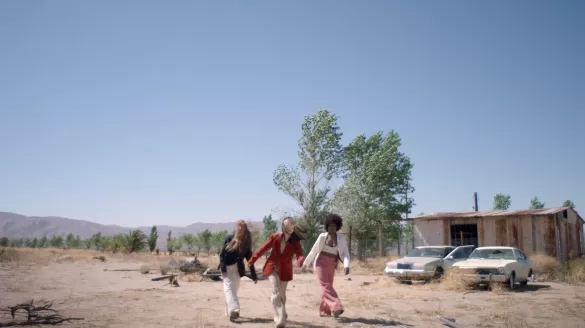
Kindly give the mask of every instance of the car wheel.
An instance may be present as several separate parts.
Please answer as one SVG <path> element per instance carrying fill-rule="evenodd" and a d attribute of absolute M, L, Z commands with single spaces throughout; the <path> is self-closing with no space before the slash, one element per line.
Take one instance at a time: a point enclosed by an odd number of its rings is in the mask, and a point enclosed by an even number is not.
<path fill-rule="evenodd" d="M 520 285 L 525 286 L 528 284 L 528 281 L 532 275 L 532 270 L 530 270 L 527 276 L 525 281 L 520 282 Z"/>
<path fill-rule="evenodd" d="M 514 289 L 515 281 L 515 274 L 516 273 L 512 272 L 509 279 L 508 280 L 508 287 L 510 290 Z"/>
<path fill-rule="evenodd" d="M 444 272 L 444 271 L 442 267 L 437 267 L 437 268 L 434 275 L 433 279 L 436 280 L 441 280 L 443 276 Z"/>

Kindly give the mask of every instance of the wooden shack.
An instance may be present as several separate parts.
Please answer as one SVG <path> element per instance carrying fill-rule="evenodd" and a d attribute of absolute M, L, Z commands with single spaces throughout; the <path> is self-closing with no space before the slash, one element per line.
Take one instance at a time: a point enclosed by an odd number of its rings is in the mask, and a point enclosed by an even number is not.
<path fill-rule="evenodd" d="M 414 226 L 414 246 L 431 245 L 449 245 L 456 246 L 460 245 L 491 246 L 510 246 L 517 247 L 522 250 L 528 255 L 543 253 L 555 257 L 560 260 L 581 257 L 585 252 L 585 243 L 583 231 L 583 226 L 585 222 L 573 208 L 567 207 L 560 208 L 498 211 L 484 211 L 453 213 L 438 213 L 420 216 L 413 218 Z"/>

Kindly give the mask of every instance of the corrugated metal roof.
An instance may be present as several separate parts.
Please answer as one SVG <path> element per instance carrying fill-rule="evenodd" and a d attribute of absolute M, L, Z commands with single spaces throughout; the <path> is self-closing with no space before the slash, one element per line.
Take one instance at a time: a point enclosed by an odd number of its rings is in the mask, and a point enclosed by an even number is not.
<path fill-rule="evenodd" d="M 558 207 L 560 208 L 540 209 L 514 210 L 507 210 L 467 212 L 450 212 L 436 213 L 427 215 L 417 216 L 412 219 L 422 219 L 445 218 L 469 218 L 490 217 L 513 216 L 524 216 L 528 215 L 533 216 L 540 216 L 553 215 L 561 212 L 565 210 L 572 209 L 569 207 Z M 578 213 L 576 215 L 580 217 Z"/>

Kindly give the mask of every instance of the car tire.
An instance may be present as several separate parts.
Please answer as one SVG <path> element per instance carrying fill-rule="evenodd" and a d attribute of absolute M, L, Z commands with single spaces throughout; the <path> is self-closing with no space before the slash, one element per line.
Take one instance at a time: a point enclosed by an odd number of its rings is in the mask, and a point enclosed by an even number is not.
<path fill-rule="evenodd" d="M 444 269 L 441 267 L 437 267 L 434 275 L 433 280 L 435 280 L 440 281 L 443 277 L 444 273 Z"/>
<path fill-rule="evenodd" d="M 508 279 L 507 283 L 507 287 L 511 290 L 515 289 L 514 288 L 515 282 L 515 274 L 516 273 L 512 272 L 509 279 Z"/>

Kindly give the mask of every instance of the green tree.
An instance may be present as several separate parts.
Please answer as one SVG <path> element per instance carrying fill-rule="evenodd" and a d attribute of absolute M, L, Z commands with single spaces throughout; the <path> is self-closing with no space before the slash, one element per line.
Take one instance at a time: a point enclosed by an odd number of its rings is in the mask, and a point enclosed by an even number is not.
<path fill-rule="evenodd" d="M 271 214 L 267 215 L 269 216 L 264 216 L 263 219 L 263 237 L 266 241 L 270 236 L 270 235 L 276 233 L 278 230 L 277 223 L 273 219 Z"/>
<path fill-rule="evenodd" d="M 53 236 L 50 241 L 50 246 L 54 248 L 58 248 L 63 247 L 64 242 L 63 237 L 54 235 Z"/>
<path fill-rule="evenodd" d="M 212 234 L 209 229 L 205 229 L 204 231 L 200 231 L 197 235 L 197 238 L 200 243 L 200 247 L 205 250 L 208 254 L 209 255 L 210 250 L 212 246 Z"/>
<path fill-rule="evenodd" d="M 35 248 L 39 247 L 38 246 L 38 239 L 35 237 L 32 241 L 30 247 Z"/>
<path fill-rule="evenodd" d="M 69 233 L 66 237 L 65 243 L 68 248 L 75 248 L 75 236 L 71 233 Z"/>
<path fill-rule="evenodd" d="M 10 241 L 7 237 L 4 237 L 0 238 L 0 246 L 4 247 L 8 247 L 10 242 Z"/>
<path fill-rule="evenodd" d="M 499 193 L 494 196 L 494 199 L 493 210 L 507 210 L 510 208 L 511 204 L 511 196 L 505 194 Z"/>
<path fill-rule="evenodd" d="M 545 207 L 545 203 L 540 201 L 539 200 L 537 196 L 535 196 L 531 199 L 530 204 L 530 209 L 542 209 Z"/>
<path fill-rule="evenodd" d="M 196 238 L 193 234 L 189 233 L 187 233 L 182 235 L 181 235 L 180 239 L 185 246 L 186 246 L 189 253 L 191 253 L 192 248 L 194 247 L 196 242 Z"/>
<path fill-rule="evenodd" d="M 112 237 L 110 242 L 109 245 L 109 250 L 113 252 L 114 253 L 116 253 L 121 250 L 126 246 L 126 238 L 124 234 L 117 234 Z"/>
<path fill-rule="evenodd" d="M 47 237 L 45 236 L 47 235 L 43 235 L 43 236 L 39 241 L 39 245 L 37 245 L 41 248 L 45 248 L 49 246 L 49 241 Z"/>
<path fill-rule="evenodd" d="M 150 252 L 152 252 L 155 250 L 158 238 L 158 233 L 157 228 L 154 224 L 153 227 L 151 229 L 150 235 L 148 239 L 148 244 Z"/>
<path fill-rule="evenodd" d="M 223 230 L 212 234 L 212 246 L 217 250 L 218 254 L 220 253 L 228 234 L 228 230 Z"/>
<path fill-rule="evenodd" d="M 97 233 L 93 234 L 91 238 L 90 239 L 90 247 L 94 247 L 97 250 L 101 250 L 103 251 L 105 249 L 106 245 L 104 245 L 104 239 L 100 231 Z"/>
<path fill-rule="evenodd" d="M 303 209 L 303 214 L 299 224 L 306 232 L 306 240 L 302 241 L 306 253 L 315 241 L 322 223 L 324 207 L 329 196 L 331 180 L 338 176 L 342 169 L 342 147 L 340 142 L 342 135 L 337 123 L 338 117 L 327 110 L 322 109 L 315 114 L 306 116 L 302 125 L 302 135 L 298 143 L 298 152 L 299 161 L 297 167 L 290 167 L 280 164 L 274 172 L 273 181 L 278 190 L 293 198 Z"/>
<path fill-rule="evenodd" d="M 383 247 L 385 226 L 396 231 L 396 238 L 403 226 L 399 223 L 393 224 L 383 224 L 386 219 L 399 219 L 403 213 L 409 213 L 414 203 L 412 198 L 406 196 L 413 193 L 414 189 L 411 185 L 411 171 L 413 166 L 408 156 L 400 152 L 401 140 L 399 134 L 391 130 L 385 137 L 381 130 L 368 138 L 362 134 L 358 136 L 344 149 L 346 170 L 344 187 L 341 191 L 341 198 L 348 202 L 349 210 L 348 223 L 356 228 L 356 236 L 362 239 L 364 234 L 372 235 L 372 229 L 378 228 L 378 238 L 379 252 Z M 358 258 L 364 259 L 364 247 L 358 243 Z"/>
<path fill-rule="evenodd" d="M 77 235 L 74 242 L 75 248 L 81 248 L 83 247 L 83 243 L 81 237 L 78 235 Z"/>
<path fill-rule="evenodd" d="M 168 235 L 167 233 L 166 246 L 167 250 L 171 256 L 176 249 L 175 247 L 176 242 L 173 240 L 172 235 L 172 230 L 169 230 Z"/>
<path fill-rule="evenodd" d="M 138 230 L 131 230 L 125 235 L 126 241 L 125 245 L 126 249 L 129 253 L 140 251 L 147 247 L 147 237 L 142 231 Z"/>
<path fill-rule="evenodd" d="M 566 200 L 563 204 L 562 206 L 565 207 L 575 208 L 575 207 L 574 203 L 570 200 Z"/>

